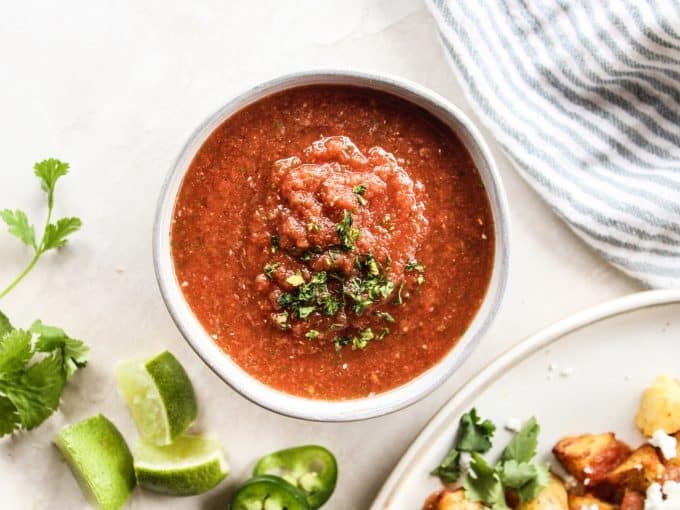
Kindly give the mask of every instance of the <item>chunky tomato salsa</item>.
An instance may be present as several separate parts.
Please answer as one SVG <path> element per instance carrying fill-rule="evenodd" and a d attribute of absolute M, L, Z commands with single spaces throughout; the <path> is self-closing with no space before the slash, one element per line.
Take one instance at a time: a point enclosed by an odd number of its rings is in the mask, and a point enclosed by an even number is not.
<path fill-rule="evenodd" d="M 478 172 L 463 144 L 445 125 L 424 110 L 391 95 L 361 88 L 334 86 L 310 86 L 288 90 L 260 100 L 230 117 L 210 135 L 195 157 L 181 187 L 175 210 L 171 238 L 176 273 L 188 303 L 207 331 L 228 355 L 254 377 L 285 392 L 320 399 L 353 399 L 404 384 L 439 361 L 456 344 L 480 306 L 489 284 L 494 254 L 494 228 L 489 202 Z"/>

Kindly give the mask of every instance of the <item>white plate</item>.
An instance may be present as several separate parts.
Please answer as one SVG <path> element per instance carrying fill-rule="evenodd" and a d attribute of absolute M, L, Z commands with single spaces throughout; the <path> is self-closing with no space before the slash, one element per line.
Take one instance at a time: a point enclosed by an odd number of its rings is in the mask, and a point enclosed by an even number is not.
<path fill-rule="evenodd" d="M 441 488 L 440 481 L 428 474 L 440 461 L 451 446 L 460 415 L 474 406 L 482 417 L 492 419 L 498 426 L 494 449 L 489 454 L 493 459 L 512 435 L 502 427 L 511 416 L 524 420 L 535 415 L 542 428 L 539 449 L 542 459 L 555 464 L 550 451 L 555 442 L 565 434 L 611 431 L 633 444 L 641 443 L 642 438 L 635 428 L 633 420 L 642 390 L 661 372 L 680 376 L 680 289 L 639 293 L 594 307 L 553 325 L 523 341 L 496 360 L 471 380 L 438 412 L 413 443 L 389 477 L 372 505 L 371 510 L 412 510 L 421 508 L 428 494 Z M 552 363 L 558 366 L 553 372 L 549 368 Z"/>

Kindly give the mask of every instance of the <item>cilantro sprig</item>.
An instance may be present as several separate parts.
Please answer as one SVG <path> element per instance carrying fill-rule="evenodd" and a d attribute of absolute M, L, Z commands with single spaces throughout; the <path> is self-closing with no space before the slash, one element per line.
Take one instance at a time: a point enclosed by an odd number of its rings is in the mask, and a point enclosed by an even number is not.
<path fill-rule="evenodd" d="M 48 159 L 34 164 L 34 173 L 40 180 L 42 189 L 47 193 L 48 210 L 44 229 L 40 238 L 36 238 L 35 226 L 29 222 L 26 213 L 18 209 L 13 211 L 9 209 L 0 211 L 0 217 L 7 225 L 10 233 L 33 250 L 33 257 L 26 268 L 0 293 L 0 299 L 6 295 L 34 268 L 38 261 L 45 252 L 62 247 L 67 243 L 68 237 L 81 228 L 81 219 L 74 217 L 64 217 L 53 223 L 52 218 L 55 190 L 58 179 L 68 173 L 69 165 L 56 159 Z"/>
<path fill-rule="evenodd" d="M 0 436 L 12 433 L 20 429 L 31 430 L 47 419 L 57 408 L 66 382 L 80 368 L 86 365 L 89 349 L 82 341 L 72 338 L 61 329 L 35 321 L 28 331 L 14 327 L 7 316 L 0 311 Z M 69 236 L 80 228 L 81 222 L 79 218 L 67 217 L 52 222 L 56 181 L 68 173 L 68 164 L 55 159 L 49 159 L 35 164 L 34 171 L 47 195 L 48 212 L 42 235 L 37 239 L 35 229 L 22 210 L 0 210 L 0 218 L 9 226 L 9 232 L 33 250 L 33 256 L 27 267 L 0 293 L 0 298 L 4 297 L 33 269 L 44 252 L 65 246 Z"/>
<path fill-rule="evenodd" d="M 484 453 L 491 449 L 493 435 L 496 429 L 495 425 L 489 420 L 482 421 L 478 415 L 474 407 L 469 412 L 462 415 L 459 421 L 459 426 L 455 442 L 453 447 L 438 466 L 430 473 L 439 477 L 446 483 L 453 483 L 459 479 L 461 474 L 460 460 L 462 452 L 475 453 Z"/>
<path fill-rule="evenodd" d="M 463 483 L 469 501 L 479 501 L 492 510 L 509 510 L 505 497 L 507 491 L 514 491 L 522 504 L 531 501 L 549 482 L 549 467 L 534 461 L 537 448 L 540 427 L 533 417 L 525 423 L 504 449 L 499 460 L 494 467 L 481 454 L 490 450 L 492 437 L 495 430 L 494 424 L 488 420 L 481 421 L 474 408 L 461 417 L 457 437 L 453 447 L 432 474 L 438 476 L 446 483 L 455 483 L 462 476 L 461 459 L 463 452 L 469 452 L 470 456 L 469 471 L 465 476 Z"/>

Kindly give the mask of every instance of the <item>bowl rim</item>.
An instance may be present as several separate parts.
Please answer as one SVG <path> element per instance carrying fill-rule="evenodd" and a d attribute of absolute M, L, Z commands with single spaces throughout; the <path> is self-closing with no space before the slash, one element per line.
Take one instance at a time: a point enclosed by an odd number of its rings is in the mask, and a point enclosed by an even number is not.
<path fill-rule="evenodd" d="M 263 407 L 285 416 L 319 422 L 342 422 L 363 420 L 389 414 L 413 404 L 431 393 L 455 372 L 477 346 L 497 314 L 507 286 L 510 254 L 509 247 L 510 230 L 508 206 L 501 177 L 486 142 L 472 121 L 457 107 L 439 95 L 416 83 L 391 75 L 339 69 L 316 69 L 285 74 L 247 88 L 234 96 L 194 130 L 181 150 L 165 179 L 158 199 L 152 237 L 154 270 L 163 300 L 174 322 L 189 345 L 213 372 L 242 396 Z M 219 347 L 197 319 L 184 297 L 175 274 L 170 245 L 170 230 L 177 196 L 187 171 L 197 151 L 213 131 L 230 116 L 262 98 L 281 91 L 303 86 L 323 84 L 357 86 L 385 92 L 420 106 L 446 124 L 463 143 L 474 161 L 484 185 L 491 206 L 495 232 L 495 251 L 491 278 L 481 305 L 465 332 L 451 350 L 429 369 L 403 384 L 387 391 L 355 399 L 341 400 L 320 400 L 289 394 L 266 385 L 247 372 Z"/>

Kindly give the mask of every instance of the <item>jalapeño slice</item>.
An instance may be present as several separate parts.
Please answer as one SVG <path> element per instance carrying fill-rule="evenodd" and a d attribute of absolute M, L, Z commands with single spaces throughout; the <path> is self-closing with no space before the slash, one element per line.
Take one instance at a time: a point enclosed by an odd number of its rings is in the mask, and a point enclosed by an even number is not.
<path fill-rule="evenodd" d="M 304 493 L 309 507 L 313 510 L 321 507 L 330 497 L 335 489 L 338 473 L 337 463 L 333 454 L 324 447 L 316 445 L 308 445 L 282 450 L 268 455 L 260 459 L 254 469 L 253 475 L 273 475 L 281 477 Z"/>
<path fill-rule="evenodd" d="M 235 494 L 230 505 L 230 510 L 310 510 L 303 493 L 299 490 L 284 480 L 275 476 L 264 475 L 253 477 L 239 488 Z"/>

